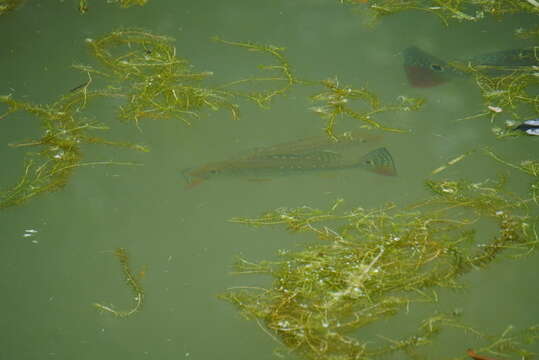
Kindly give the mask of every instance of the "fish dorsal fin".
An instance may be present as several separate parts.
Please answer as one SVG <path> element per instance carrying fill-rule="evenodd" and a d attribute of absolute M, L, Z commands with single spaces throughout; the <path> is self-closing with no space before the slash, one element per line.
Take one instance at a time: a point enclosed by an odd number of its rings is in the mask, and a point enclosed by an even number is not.
<path fill-rule="evenodd" d="M 229 160 L 250 159 L 260 159 L 264 157 L 279 156 L 281 155 L 293 157 L 294 153 L 298 158 L 305 156 L 302 154 L 312 154 L 323 151 L 338 152 L 344 147 L 361 144 L 378 142 L 382 136 L 360 131 L 351 131 L 336 136 L 337 142 L 325 135 L 323 136 L 315 136 L 274 145 L 267 147 L 258 147 L 238 154 Z"/>
<path fill-rule="evenodd" d="M 364 169 L 374 172 L 378 174 L 389 176 L 396 176 L 397 174 L 393 159 L 393 158 L 389 152 L 386 148 L 382 147 L 383 148 L 378 148 L 368 153 L 362 157 L 359 162 L 359 166 Z"/>
<path fill-rule="evenodd" d="M 328 150 L 315 150 L 313 151 L 297 153 L 283 153 L 263 154 L 258 156 L 254 156 L 253 158 L 260 159 L 265 159 L 263 158 L 272 159 L 324 159 L 329 158 L 334 159 L 340 157 L 339 152 Z"/>

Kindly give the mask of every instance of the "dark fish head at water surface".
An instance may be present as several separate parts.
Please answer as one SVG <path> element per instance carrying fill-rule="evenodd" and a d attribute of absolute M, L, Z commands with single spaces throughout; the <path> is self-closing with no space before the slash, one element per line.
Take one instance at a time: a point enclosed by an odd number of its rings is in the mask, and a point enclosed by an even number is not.
<path fill-rule="evenodd" d="M 416 47 L 412 46 L 403 51 L 404 67 L 408 81 L 414 87 L 420 87 L 424 88 L 431 87 L 441 84 L 448 81 L 453 77 L 457 75 L 451 67 L 444 61 L 436 57 L 431 55 Z"/>

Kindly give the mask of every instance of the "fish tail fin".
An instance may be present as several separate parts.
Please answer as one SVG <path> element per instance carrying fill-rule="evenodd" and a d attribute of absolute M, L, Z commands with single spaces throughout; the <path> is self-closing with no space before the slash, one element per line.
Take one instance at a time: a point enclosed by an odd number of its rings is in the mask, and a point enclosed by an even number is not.
<path fill-rule="evenodd" d="M 397 174 L 395 166 L 392 155 L 389 152 L 385 147 L 381 147 L 373 150 L 360 158 L 359 165 L 360 167 L 367 170 L 381 175 L 390 176 L 396 176 Z"/>

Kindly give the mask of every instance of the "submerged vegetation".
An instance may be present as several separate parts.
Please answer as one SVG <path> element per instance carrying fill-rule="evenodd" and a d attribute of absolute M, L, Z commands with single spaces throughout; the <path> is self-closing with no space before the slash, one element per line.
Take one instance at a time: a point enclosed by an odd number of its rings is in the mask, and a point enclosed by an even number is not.
<path fill-rule="evenodd" d="M 522 160 L 519 164 L 512 163 L 504 159 L 499 155 L 486 146 L 479 149 L 474 149 L 464 153 L 450 160 L 445 164 L 437 168 L 431 172 L 431 175 L 435 175 L 440 173 L 450 167 L 462 161 L 472 154 L 476 154 L 479 150 L 483 154 L 491 158 L 497 162 L 527 175 L 532 179 L 528 191 L 529 199 L 522 202 L 527 203 L 533 202 L 535 205 L 539 205 L 539 161 L 535 159 Z"/>
<path fill-rule="evenodd" d="M 477 21 L 489 16 L 494 16 L 499 17 L 503 15 L 522 13 L 530 13 L 539 15 L 539 2 L 535 0 L 524 0 L 520 1 L 506 0 L 364 0 L 340 0 L 338 1 L 353 4 L 364 3 L 369 9 L 374 20 L 378 20 L 380 17 L 411 10 L 416 11 L 421 11 L 433 14 L 437 16 L 442 20 L 444 24 L 448 25 L 451 20 L 464 21 Z"/>
<path fill-rule="evenodd" d="M 22 5 L 22 4 L 24 0 L 0 0 L 0 15 L 2 15 L 11 11 Z"/>
<path fill-rule="evenodd" d="M 148 1 L 149 0 L 107 0 L 107 3 L 111 3 L 118 4 L 120 7 L 124 8 L 128 8 L 136 5 L 141 6 L 145 5 Z M 79 0 L 78 8 L 80 13 L 82 14 L 86 13 L 89 9 L 88 4 L 88 0 Z"/>
<path fill-rule="evenodd" d="M 239 118 L 239 106 L 232 101 L 241 97 L 251 100 L 266 108 L 274 97 L 284 94 L 296 81 L 289 65 L 282 54 L 283 50 L 277 47 L 241 42 L 232 42 L 216 38 L 215 41 L 270 55 L 277 60 L 277 64 L 264 66 L 263 70 L 272 72 L 275 76 L 265 77 L 254 77 L 215 87 L 203 86 L 201 81 L 212 76 L 212 72 L 194 72 L 188 61 L 176 56 L 176 48 L 172 45 L 173 39 L 139 30 L 117 30 L 96 40 L 87 40 L 94 56 L 104 68 L 99 70 L 87 65 L 74 65 L 76 69 L 84 71 L 89 79 L 52 104 L 48 105 L 35 105 L 15 100 L 9 95 L 0 97 L 0 106 L 6 107 L 0 114 L 0 120 L 7 121 L 9 116 L 16 112 L 23 112 L 38 118 L 43 132 L 41 138 L 10 145 L 19 148 L 30 148 L 38 150 L 29 154 L 20 181 L 10 189 L 0 193 L 0 208 L 21 204 L 38 194 L 59 189 L 64 186 L 75 168 L 90 165 L 133 165 L 133 163 L 107 161 L 82 163 L 81 145 L 96 143 L 124 147 L 145 152 L 150 151 L 146 147 L 126 142 L 111 141 L 92 135 L 96 131 L 105 131 L 110 128 L 103 123 L 88 120 L 80 114 L 95 98 L 111 98 L 126 99 L 126 103 L 119 108 L 118 117 L 125 121 L 132 121 L 138 126 L 141 119 L 179 119 L 190 125 L 191 120 L 199 117 L 199 113 L 206 108 L 217 111 L 222 108 L 229 109 L 233 119 Z M 283 83 L 283 87 L 255 92 L 235 90 L 234 88 L 245 84 L 264 83 Z M 108 81 L 102 89 L 93 90 L 95 76 Z"/>
<path fill-rule="evenodd" d="M 501 116 L 507 119 L 509 115 L 514 120 L 507 123 L 507 129 L 503 129 L 498 127 L 493 128 L 493 132 L 499 137 L 519 135 L 511 130 L 514 126 L 516 120 L 524 120 L 537 117 L 539 114 L 539 96 L 536 91 L 539 87 L 539 77 L 537 72 L 539 64 L 539 47 L 535 47 L 533 52 L 537 65 L 524 66 L 514 67 L 509 70 L 503 66 L 473 66 L 469 64 L 458 64 L 459 70 L 465 71 L 472 74 L 484 100 L 485 110 L 475 115 L 464 118 L 471 119 L 481 117 L 488 117 L 492 123 L 495 118 Z"/>
<path fill-rule="evenodd" d="M 275 64 L 271 65 L 260 65 L 259 69 L 267 72 L 272 75 L 261 77 L 254 77 L 238 80 L 231 83 L 220 86 L 221 89 L 232 89 L 237 86 L 243 84 L 266 83 L 270 82 L 283 85 L 275 89 L 269 90 L 251 92 L 233 91 L 232 93 L 237 96 L 244 97 L 254 102 L 262 108 L 267 108 L 274 97 L 286 94 L 294 84 L 303 82 L 298 80 L 294 74 L 291 66 L 284 55 L 285 48 L 269 45 L 265 45 L 252 42 L 246 42 L 228 41 L 215 36 L 211 40 L 224 44 L 239 47 L 251 52 L 264 53 L 270 55 L 275 60 Z"/>
<path fill-rule="evenodd" d="M 126 283 L 133 290 L 135 304 L 130 310 L 124 311 L 120 311 L 116 310 L 111 307 L 98 303 L 93 304 L 98 310 L 111 313 L 115 316 L 123 318 L 130 316 L 141 310 L 144 302 L 144 291 L 137 278 L 132 272 L 129 265 L 129 259 L 126 248 L 119 248 L 114 251 L 114 254 L 119 260 Z"/>
<path fill-rule="evenodd" d="M 202 79 L 211 76 L 210 72 L 195 73 L 191 71 L 191 67 L 187 60 L 177 57 L 172 38 L 161 36 L 138 30 L 119 30 L 106 35 L 96 40 L 86 39 L 93 54 L 105 68 L 102 72 L 87 66 L 76 66 L 78 68 L 100 76 L 104 76 L 119 84 L 128 99 L 127 104 L 121 106 L 118 117 L 123 120 L 133 121 L 138 125 L 139 121 L 146 118 L 161 119 L 178 118 L 190 125 L 189 118 L 198 117 L 197 111 L 204 105 L 216 109 L 225 104 L 233 108 L 232 104 L 226 102 L 226 95 L 217 93 L 210 90 L 196 86 Z"/>
<path fill-rule="evenodd" d="M 518 165 L 511 163 L 503 159 L 498 155 L 489 149 L 484 147 L 483 152 L 498 162 L 503 164 L 509 167 L 517 170 L 528 175 L 532 178 L 530 187 L 529 192 L 531 198 L 536 205 L 539 205 L 539 160 L 534 159 L 532 160 L 525 160 L 521 161 Z"/>
<path fill-rule="evenodd" d="M 283 49 L 272 46 L 261 45 L 253 43 L 227 41 L 219 38 L 214 38 L 215 41 L 253 51 L 269 54 L 277 60 L 277 65 L 263 66 L 263 69 L 275 72 L 276 76 L 264 78 L 252 78 L 239 80 L 232 83 L 218 86 L 204 86 L 202 82 L 213 75 L 211 71 L 194 72 L 189 62 L 185 59 L 177 56 L 176 49 L 171 43 L 175 40 L 169 37 L 156 35 L 141 30 L 132 29 L 128 30 L 117 30 L 96 40 L 88 39 L 87 41 L 94 55 L 106 69 L 101 71 L 88 66 L 78 65 L 76 68 L 110 79 L 120 85 L 128 100 L 127 104 L 120 107 L 119 118 L 128 121 L 133 121 L 137 124 L 144 118 L 161 119 L 178 118 L 188 125 L 199 116 L 199 112 L 207 108 L 216 111 L 222 108 L 230 110 L 233 119 L 239 118 L 239 106 L 233 102 L 239 97 L 247 98 L 264 107 L 276 96 L 285 93 L 295 81 L 288 63 L 282 55 Z M 244 92 L 233 90 L 233 87 L 241 84 L 267 81 L 285 83 L 284 87 L 274 90 L 262 92 Z"/>
<path fill-rule="evenodd" d="M 507 66 L 477 65 L 457 63 L 451 63 L 458 70 L 472 75 L 484 101 L 483 109 L 477 113 L 458 120 L 467 120 L 479 118 L 488 118 L 490 122 L 494 124 L 496 119 L 501 118 L 505 121 L 502 126 L 495 124 L 492 128 L 493 134 L 499 139 L 507 137 L 524 136 L 524 132 L 514 130 L 517 124 L 525 120 L 534 119 L 539 116 L 539 72 L 539 47 L 534 47 L 530 53 L 534 58 L 537 65 L 521 66 Z"/>
<path fill-rule="evenodd" d="M 420 346 L 432 343 L 442 328 L 453 328 L 477 335 L 486 344 L 480 351 L 494 351 L 504 356 L 513 352 L 527 358 L 529 354 L 515 338 L 508 342 L 506 331 L 501 337 L 493 338 L 461 321 L 456 314 L 436 313 L 422 320 L 416 333 L 402 335 L 400 339 L 361 337 L 360 329 L 405 310 L 416 309 L 415 304 L 438 302 L 441 288 L 457 289 L 465 286 L 459 278 L 468 272 L 484 268 L 505 252 L 517 257 L 530 254 L 539 244 L 536 228 L 537 218 L 527 214 L 528 202 L 503 192 L 503 180 L 474 183 L 453 180 L 435 181 L 429 180 L 426 184 L 434 195 L 425 201 L 403 209 L 391 203 L 377 209 L 356 208 L 349 211 L 338 211 L 340 200 L 326 211 L 307 207 L 278 209 L 255 219 L 236 218 L 231 221 L 255 226 L 282 225 L 292 232 L 310 233 L 321 241 L 298 251 L 280 251 L 278 260 L 254 263 L 242 258 L 236 263 L 236 271 L 241 274 L 269 274 L 273 279 L 273 286 L 266 288 L 256 286 L 234 287 L 221 296 L 236 305 L 247 318 L 254 319 L 270 334 L 291 350 L 308 359 L 366 359 L 399 352 L 420 356 Z M 497 234 L 489 241 L 482 234 L 486 225 L 497 228 Z M 535 325 L 528 329 L 537 339 L 539 328 Z"/>
<path fill-rule="evenodd" d="M 125 147 L 144 152 L 149 151 L 145 146 L 123 142 L 116 142 L 93 136 L 93 132 L 109 130 L 107 126 L 102 123 L 91 121 L 81 116 L 80 111 L 85 107 L 88 100 L 97 96 L 114 96 L 116 94 L 102 91 L 81 91 L 70 93 L 51 105 L 36 105 L 26 102 L 18 101 L 9 96 L 0 96 L 0 106 L 5 108 L 0 115 L 0 121 L 4 122 L 9 121 L 9 116 L 17 112 L 22 112 L 37 118 L 41 128 L 42 134 L 39 139 L 29 139 L 23 142 L 9 145 L 14 148 L 31 149 L 35 151 L 27 153 L 23 174 L 17 184 L 7 191 L 0 192 L 0 209 L 21 204 L 41 193 L 58 190 L 65 185 L 75 169 L 82 166 L 105 165 L 138 165 L 134 163 L 109 161 L 91 162 L 82 162 L 82 154 L 81 147 L 85 144 L 101 144 Z"/>
<path fill-rule="evenodd" d="M 341 86 L 336 78 L 320 82 L 327 90 L 312 96 L 312 100 L 316 102 L 324 102 L 324 105 L 311 107 L 311 110 L 320 115 L 326 122 L 325 130 L 328 135 L 335 139 L 334 130 L 338 118 L 347 117 L 358 120 L 364 123 L 363 126 L 393 132 L 401 133 L 408 132 L 408 130 L 395 128 L 387 127 L 374 120 L 373 116 L 379 113 L 391 111 L 407 111 L 418 110 L 424 103 L 424 99 L 415 98 L 399 97 L 400 104 L 392 105 L 386 105 L 382 104 L 377 95 L 365 88 L 356 89 L 346 86 Z M 367 110 L 354 110 L 351 102 L 356 100 L 362 101 L 367 106 Z"/>

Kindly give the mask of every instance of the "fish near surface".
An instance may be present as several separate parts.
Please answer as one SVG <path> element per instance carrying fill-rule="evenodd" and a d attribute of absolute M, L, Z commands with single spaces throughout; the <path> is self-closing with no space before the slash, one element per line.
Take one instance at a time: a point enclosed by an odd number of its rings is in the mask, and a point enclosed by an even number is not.
<path fill-rule="evenodd" d="M 459 69 L 459 67 L 436 57 L 414 46 L 403 50 L 404 69 L 409 83 L 414 87 L 432 87 L 443 83 L 455 78 L 468 76 L 469 72 Z M 533 49 L 511 49 L 458 60 L 455 62 L 466 65 L 469 64 L 473 66 L 482 73 L 492 76 L 503 76 L 527 66 L 539 65 L 539 61 L 536 57 Z"/>
<path fill-rule="evenodd" d="M 464 74 L 450 66 L 448 63 L 436 57 L 425 52 L 417 47 L 413 46 L 403 50 L 404 69 L 409 83 L 414 87 L 432 87 L 448 81 L 456 77 L 462 77 Z"/>
<path fill-rule="evenodd" d="M 225 175 L 263 176 L 302 172 L 309 170 L 332 170 L 358 167 L 381 175 L 392 176 L 396 175 L 396 171 L 392 156 L 386 148 L 373 146 L 380 139 L 375 136 L 368 136 L 358 132 L 353 132 L 337 136 L 335 141 L 326 136 L 314 137 L 253 150 L 244 155 L 231 159 L 209 163 L 193 169 L 183 171 L 188 183 L 187 187 L 191 188 L 213 177 Z"/>

